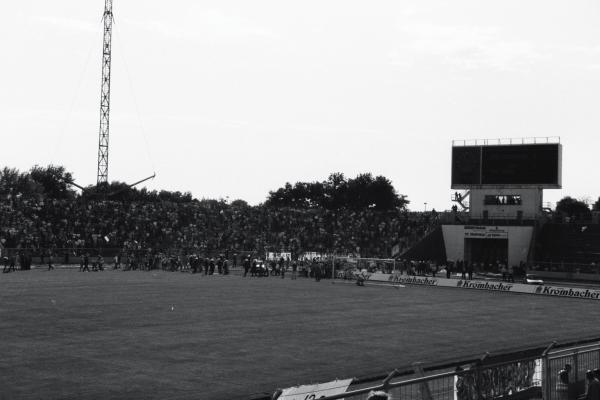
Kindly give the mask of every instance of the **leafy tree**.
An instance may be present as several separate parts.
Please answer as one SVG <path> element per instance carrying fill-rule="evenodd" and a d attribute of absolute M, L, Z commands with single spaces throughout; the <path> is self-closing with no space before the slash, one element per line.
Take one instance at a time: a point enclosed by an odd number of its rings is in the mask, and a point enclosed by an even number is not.
<path fill-rule="evenodd" d="M 324 184 L 324 200 L 323 207 L 330 209 L 338 209 L 344 207 L 348 201 L 348 183 L 343 173 L 332 173 Z"/>
<path fill-rule="evenodd" d="M 48 165 L 47 167 L 42 167 L 36 164 L 29 172 L 31 179 L 42 186 L 45 196 L 51 199 L 70 199 L 75 197 L 75 192 L 71 189 L 70 184 L 73 180 L 72 174 L 66 170 L 63 166 Z"/>
<path fill-rule="evenodd" d="M 361 174 L 353 179 L 346 179 L 342 173 L 332 173 L 325 182 L 298 182 L 292 186 L 289 182 L 283 187 L 275 191 L 271 191 L 265 204 L 270 207 L 319 208 L 324 208 L 332 210 L 346 208 L 361 210 L 359 209 L 373 208 L 379 210 L 389 210 L 397 208 L 404 209 L 409 201 L 403 196 L 398 195 L 390 181 L 382 176 L 373 177 L 370 173 Z"/>
<path fill-rule="evenodd" d="M 571 217 L 575 216 L 579 217 L 586 218 L 590 217 L 591 212 L 589 206 L 584 202 L 573 198 L 569 196 L 567 196 L 562 199 L 556 204 L 556 212 L 561 213 L 567 216 Z"/>
<path fill-rule="evenodd" d="M 44 196 L 44 189 L 41 184 L 33 180 L 29 173 L 20 173 L 17 169 L 4 167 L 0 173 L 0 194 L 9 197 L 20 197 L 22 196 L 26 198 L 36 197 L 41 198 Z"/>
<path fill-rule="evenodd" d="M 593 211 L 600 211 L 600 196 L 595 203 L 593 205 Z"/>
<path fill-rule="evenodd" d="M 248 203 L 244 200 L 240 199 L 236 199 L 231 202 L 231 207 L 241 209 L 248 208 L 250 207 Z"/>

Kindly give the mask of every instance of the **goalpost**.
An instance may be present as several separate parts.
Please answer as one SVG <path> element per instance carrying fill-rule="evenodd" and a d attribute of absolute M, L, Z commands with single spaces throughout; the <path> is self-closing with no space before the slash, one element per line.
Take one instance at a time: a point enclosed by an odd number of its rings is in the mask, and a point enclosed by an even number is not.
<path fill-rule="evenodd" d="M 365 271 L 370 274 L 377 272 L 391 274 L 398 270 L 399 264 L 396 259 L 370 258 L 348 257 L 341 257 L 337 256 L 333 257 L 332 266 L 332 275 L 333 279 L 337 279 L 352 280 L 356 279 L 356 274 Z"/>

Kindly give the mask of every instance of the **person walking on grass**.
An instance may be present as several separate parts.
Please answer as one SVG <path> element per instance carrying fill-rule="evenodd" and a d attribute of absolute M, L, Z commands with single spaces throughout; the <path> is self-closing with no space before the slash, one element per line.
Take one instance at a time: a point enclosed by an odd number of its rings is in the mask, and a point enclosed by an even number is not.
<path fill-rule="evenodd" d="M 53 261 L 53 255 L 51 251 L 48 255 L 48 270 L 54 270 Z"/>
<path fill-rule="evenodd" d="M 83 256 L 83 267 L 81 271 L 83 272 L 85 271 L 90 272 L 89 265 L 89 254 L 87 253 L 86 252 Z"/>

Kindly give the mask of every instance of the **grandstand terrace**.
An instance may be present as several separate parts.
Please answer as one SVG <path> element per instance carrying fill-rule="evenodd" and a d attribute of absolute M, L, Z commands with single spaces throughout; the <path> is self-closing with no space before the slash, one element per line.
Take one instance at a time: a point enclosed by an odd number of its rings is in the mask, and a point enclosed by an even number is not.
<path fill-rule="evenodd" d="M 5 248 L 31 251 L 35 257 L 55 251 L 62 255 L 66 251 L 76 254 L 82 249 L 95 251 L 110 249 L 147 249 L 159 251 L 174 249 L 206 254 L 250 252 L 260 254 L 266 251 L 289 251 L 296 255 L 303 252 L 354 254 L 364 257 L 390 257 L 395 246 L 396 252 L 409 248 L 436 224 L 435 214 L 410 212 L 402 207 L 381 210 L 373 208 L 329 208 L 303 205 L 285 206 L 266 204 L 251 206 L 242 201 L 227 202 L 223 200 L 197 200 L 187 196 L 139 196 L 133 199 L 122 196 L 119 200 L 94 197 L 72 193 L 54 198 L 46 192 L 35 193 L 4 187 L 0 218 L 0 238 Z"/>

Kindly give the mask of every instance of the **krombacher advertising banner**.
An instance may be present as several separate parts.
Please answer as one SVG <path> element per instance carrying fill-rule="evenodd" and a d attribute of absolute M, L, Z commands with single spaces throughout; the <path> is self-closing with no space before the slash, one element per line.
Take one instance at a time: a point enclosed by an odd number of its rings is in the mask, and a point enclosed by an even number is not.
<path fill-rule="evenodd" d="M 391 284 L 414 285 L 436 287 L 450 287 L 462 289 L 470 289 L 503 292 L 525 293 L 527 294 L 595 300 L 600 300 L 600 290 L 589 289 L 585 288 L 575 288 L 551 285 L 530 285 L 518 283 L 512 283 L 500 281 L 476 280 L 452 279 L 433 277 L 403 275 L 399 273 L 387 274 L 377 272 L 367 276 L 367 281 L 386 282 Z"/>

